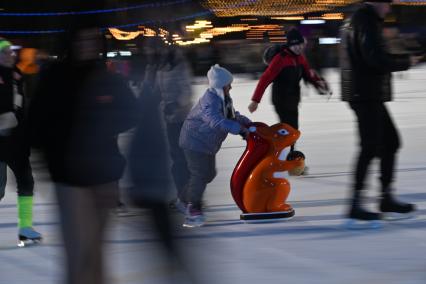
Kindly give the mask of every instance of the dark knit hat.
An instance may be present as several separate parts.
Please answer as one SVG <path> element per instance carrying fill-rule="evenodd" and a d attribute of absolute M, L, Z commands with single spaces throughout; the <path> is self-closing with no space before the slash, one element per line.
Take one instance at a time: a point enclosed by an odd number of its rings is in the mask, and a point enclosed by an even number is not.
<path fill-rule="evenodd" d="M 290 46 L 300 44 L 305 42 L 304 38 L 300 32 L 296 29 L 290 29 L 292 30 L 288 31 L 286 36 L 287 38 L 287 45 Z"/>

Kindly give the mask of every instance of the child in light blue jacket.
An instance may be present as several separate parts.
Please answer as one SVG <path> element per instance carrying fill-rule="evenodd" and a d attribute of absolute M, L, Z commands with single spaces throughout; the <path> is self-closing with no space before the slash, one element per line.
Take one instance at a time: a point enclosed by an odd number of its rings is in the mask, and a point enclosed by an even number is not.
<path fill-rule="evenodd" d="M 229 93 L 233 79 L 232 73 L 217 64 L 210 68 L 207 74 L 209 84 L 209 88 L 192 109 L 185 121 L 181 130 L 179 145 L 184 151 L 190 173 L 189 181 L 183 194 L 179 197 L 181 201 L 187 204 L 186 209 L 186 220 L 184 226 L 200 226 L 204 224 L 204 217 L 201 208 L 201 203 L 202 197 L 208 183 L 212 181 L 216 175 L 215 156 L 219 150 L 223 142 L 229 133 L 246 137 L 248 133 L 247 127 L 251 122 L 248 118 L 235 111 L 232 104 L 232 100 Z"/>

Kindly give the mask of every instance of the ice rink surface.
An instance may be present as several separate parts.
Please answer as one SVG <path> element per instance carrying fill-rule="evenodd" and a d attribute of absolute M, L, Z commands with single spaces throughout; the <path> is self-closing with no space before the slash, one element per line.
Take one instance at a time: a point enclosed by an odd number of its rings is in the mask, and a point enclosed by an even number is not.
<path fill-rule="evenodd" d="M 400 132 L 403 143 L 399 156 L 394 187 L 402 200 L 417 204 L 418 210 L 416 219 L 388 222 L 380 230 L 347 230 L 343 227 L 353 174 L 352 169 L 357 147 L 356 125 L 351 111 L 346 104 L 340 101 L 338 75 L 336 70 L 328 70 L 326 75 L 335 93 L 330 99 L 316 95 L 313 89 L 304 87 L 300 113 L 300 127 L 302 134 L 297 147 L 306 154 L 309 168 L 309 176 L 290 178 L 292 190 L 288 200 L 296 209 L 296 215 L 291 221 L 262 224 L 245 224 L 239 221 L 239 211 L 230 194 L 229 181 L 233 168 L 244 150 L 245 142 L 236 136 L 228 137 L 217 157 L 218 177 L 208 186 L 205 197 L 207 222 L 205 227 L 193 229 L 180 228 L 183 217 L 176 215 L 176 235 L 182 254 L 186 256 L 188 269 L 199 283 L 235 284 L 284 283 L 309 283 L 340 284 L 363 283 L 386 284 L 426 284 L 426 67 L 414 69 L 394 76 L 394 102 L 387 104 Z M 45 239 L 42 245 L 24 248 L 16 248 L 17 219 L 14 180 L 10 175 L 6 196 L 0 204 L 0 284 L 40 284 L 63 283 L 64 261 L 55 200 L 52 188 L 36 165 L 35 227 L 44 234 Z M 179 281 L 179 272 L 172 272 L 158 244 L 158 239 L 152 232 L 147 219 L 141 211 L 142 217 L 117 217 L 112 214 L 112 221 L 105 239 L 105 254 L 109 283 L 121 284 L 128 283 L 190 283 L 188 279 Z M 231 92 L 236 109 L 253 120 L 272 124 L 277 122 L 268 89 L 256 113 L 249 115 L 247 107 L 257 82 L 244 76 L 236 76 Z M 377 210 L 378 182 L 378 164 L 374 163 L 370 169 L 367 204 L 373 210 Z M 207 82 L 199 78 L 193 88 L 198 97 L 203 93 Z"/>

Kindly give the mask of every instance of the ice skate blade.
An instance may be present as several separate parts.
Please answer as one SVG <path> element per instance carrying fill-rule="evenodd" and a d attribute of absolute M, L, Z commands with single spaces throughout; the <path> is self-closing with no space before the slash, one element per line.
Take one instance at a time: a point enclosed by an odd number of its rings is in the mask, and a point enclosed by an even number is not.
<path fill-rule="evenodd" d="M 203 223 L 197 223 L 185 222 L 182 226 L 186 228 L 193 228 L 202 227 L 204 225 L 204 221 Z"/>
<path fill-rule="evenodd" d="M 38 239 L 22 239 L 18 240 L 17 246 L 21 248 L 31 246 L 40 244 L 42 240 L 41 238 L 36 238 Z"/>
<path fill-rule="evenodd" d="M 383 219 L 386 221 L 394 221 L 403 220 L 412 219 L 416 217 L 416 213 L 415 212 L 405 213 L 387 212 L 383 212 L 385 213 L 382 213 Z"/>
<path fill-rule="evenodd" d="M 240 215 L 240 220 L 244 221 L 246 223 L 262 223 L 275 222 L 286 221 L 292 219 L 295 214 L 294 208 L 293 210 L 276 212 L 256 213 L 244 213 Z"/>
<path fill-rule="evenodd" d="M 116 212 L 114 213 L 115 217 L 121 218 L 122 217 L 129 217 L 140 216 L 144 214 L 141 212 L 132 211 L 128 211 L 126 212 Z"/>
<path fill-rule="evenodd" d="M 351 230 L 355 230 L 372 229 L 379 229 L 383 227 L 383 225 L 382 221 L 378 220 L 370 220 L 372 221 L 353 219 L 348 219 L 343 223 L 344 228 Z"/>

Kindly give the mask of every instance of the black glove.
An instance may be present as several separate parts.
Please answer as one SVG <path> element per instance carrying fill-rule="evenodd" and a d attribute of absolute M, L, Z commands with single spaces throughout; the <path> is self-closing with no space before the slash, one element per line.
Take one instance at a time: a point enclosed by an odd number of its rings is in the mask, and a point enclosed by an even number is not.
<path fill-rule="evenodd" d="M 245 141 L 248 138 L 249 134 L 249 130 L 247 128 L 243 127 L 241 127 L 241 129 L 239 133 L 239 134 Z"/>

